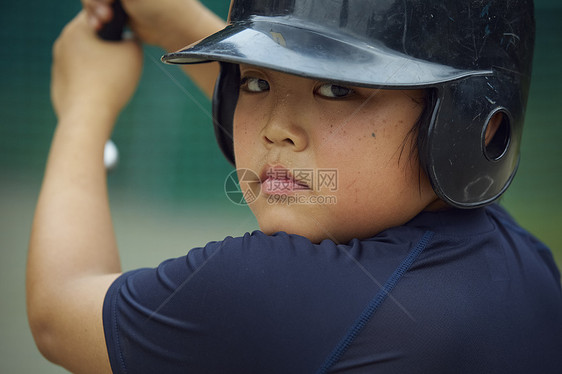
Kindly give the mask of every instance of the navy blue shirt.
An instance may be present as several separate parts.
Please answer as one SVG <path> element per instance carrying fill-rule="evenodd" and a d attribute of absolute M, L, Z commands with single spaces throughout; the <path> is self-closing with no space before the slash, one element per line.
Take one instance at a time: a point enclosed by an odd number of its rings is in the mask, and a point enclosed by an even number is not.
<path fill-rule="evenodd" d="M 494 206 L 473 210 L 452 210 L 434 213 L 424 212 L 403 226 L 389 229 L 368 240 L 354 240 L 343 246 L 327 240 L 315 245 L 303 237 L 281 233 L 271 236 L 256 232 L 195 248 L 183 257 L 166 261 L 155 269 L 142 269 L 126 273 L 116 280 L 106 295 L 103 317 L 107 348 L 114 373 L 488 373 L 562 373 L 562 297 L 559 272 L 548 249 L 516 224 L 501 207 Z"/>

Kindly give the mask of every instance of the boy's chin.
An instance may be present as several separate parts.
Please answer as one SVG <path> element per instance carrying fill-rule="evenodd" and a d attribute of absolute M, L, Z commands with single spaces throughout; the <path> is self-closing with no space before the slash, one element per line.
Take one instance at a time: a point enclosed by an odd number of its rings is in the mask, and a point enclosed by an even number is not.
<path fill-rule="evenodd" d="M 284 232 L 288 234 L 302 236 L 308 239 L 314 243 L 318 243 L 325 239 L 328 239 L 327 235 L 322 235 L 318 230 L 314 230 L 308 227 L 301 222 L 284 222 L 278 218 L 274 223 L 270 220 L 265 220 L 266 222 L 262 222 L 263 220 L 257 220 L 261 231 L 268 235 L 272 235 L 278 232 Z"/>
<path fill-rule="evenodd" d="M 306 232 L 301 230 L 292 230 L 289 228 L 278 228 L 276 229 L 270 229 L 272 230 L 265 229 L 261 229 L 261 231 L 268 235 L 272 235 L 279 232 L 284 232 L 291 235 L 298 235 L 306 238 L 312 242 L 312 243 L 317 244 L 326 239 L 330 239 L 328 237 L 322 236 L 315 233 Z"/>
<path fill-rule="evenodd" d="M 284 222 L 280 221 L 263 223 L 258 220 L 258 222 L 261 231 L 268 235 L 272 235 L 279 232 L 284 232 L 288 234 L 301 236 L 306 238 L 315 244 L 317 244 L 327 239 L 331 240 L 339 244 L 344 244 L 338 240 L 336 232 L 332 234 L 324 230 L 320 229 L 317 224 L 310 222 L 297 222 L 299 221 Z"/>
<path fill-rule="evenodd" d="M 268 235 L 272 235 L 278 232 L 302 236 L 308 239 L 313 243 L 319 243 L 324 240 L 328 239 L 333 241 L 338 244 L 345 244 L 352 238 L 343 234 L 341 227 L 334 227 L 330 221 L 326 219 L 325 214 L 321 214 L 317 211 L 312 211 L 295 206 L 287 207 L 288 206 L 267 207 L 254 205 L 250 206 L 256 218 L 261 231 Z"/>

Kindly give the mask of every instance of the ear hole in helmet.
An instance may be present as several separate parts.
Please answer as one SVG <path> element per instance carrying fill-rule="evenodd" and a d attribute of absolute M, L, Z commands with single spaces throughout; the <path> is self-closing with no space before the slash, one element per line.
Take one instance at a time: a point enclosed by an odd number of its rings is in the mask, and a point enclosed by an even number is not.
<path fill-rule="evenodd" d="M 511 137 L 511 131 L 510 118 L 506 112 L 501 109 L 492 114 L 483 132 L 483 145 L 485 156 L 492 161 L 496 161 L 502 158 L 508 150 Z"/>

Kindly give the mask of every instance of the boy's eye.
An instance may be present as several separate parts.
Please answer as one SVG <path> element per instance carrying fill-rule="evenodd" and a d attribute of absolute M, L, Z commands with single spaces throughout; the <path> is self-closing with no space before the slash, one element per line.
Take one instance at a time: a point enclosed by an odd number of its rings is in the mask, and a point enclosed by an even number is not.
<path fill-rule="evenodd" d="M 352 95 L 355 91 L 352 89 L 347 87 L 329 83 L 327 83 L 319 86 L 316 91 L 318 94 L 327 98 L 343 98 Z"/>
<path fill-rule="evenodd" d="M 265 80 L 253 77 L 244 77 L 241 81 L 240 86 L 242 90 L 249 92 L 255 92 L 255 93 L 267 91 L 269 90 L 269 83 Z"/>

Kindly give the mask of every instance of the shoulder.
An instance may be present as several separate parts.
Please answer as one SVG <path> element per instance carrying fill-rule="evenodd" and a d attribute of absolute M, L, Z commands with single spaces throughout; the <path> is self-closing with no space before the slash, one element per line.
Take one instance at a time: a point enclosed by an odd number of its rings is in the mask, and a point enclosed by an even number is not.
<path fill-rule="evenodd" d="M 435 232 L 431 242 L 415 266 L 437 271 L 440 276 L 450 273 L 452 277 L 456 278 L 463 274 L 470 276 L 478 275 L 476 280 L 480 282 L 497 281 L 507 281 L 538 285 L 542 282 L 559 285 L 560 275 L 550 250 L 541 242 L 516 222 L 505 209 L 496 203 L 482 208 L 467 210 L 455 209 L 439 212 L 424 212 L 405 226 L 424 227 Z M 483 285 L 483 289 L 492 290 L 493 288 Z"/>
<path fill-rule="evenodd" d="M 503 247 L 506 248 L 521 260 L 525 260 L 525 265 L 529 266 L 536 265 L 536 272 L 551 275 L 553 276 L 557 284 L 560 284 L 560 273 L 551 251 L 547 246 L 528 231 L 519 225 L 511 215 L 503 208 L 496 203 L 487 208 L 487 214 L 497 227 L 497 232 L 500 233 L 503 240 Z"/>
<path fill-rule="evenodd" d="M 499 227 L 505 232 L 509 232 L 511 235 L 516 236 L 524 240 L 526 244 L 538 250 L 542 250 L 549 251 L 548 247 L 517 222 L 510 214 L 507 210 L 498 204 L 492 204 L 486 208 L 487 216 Z"/>

